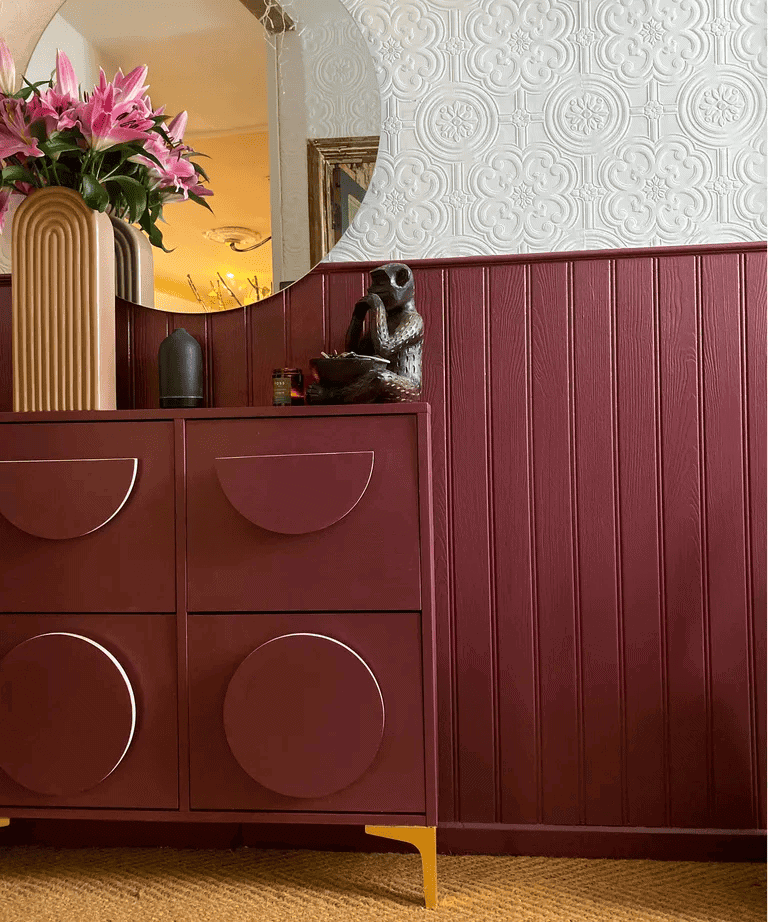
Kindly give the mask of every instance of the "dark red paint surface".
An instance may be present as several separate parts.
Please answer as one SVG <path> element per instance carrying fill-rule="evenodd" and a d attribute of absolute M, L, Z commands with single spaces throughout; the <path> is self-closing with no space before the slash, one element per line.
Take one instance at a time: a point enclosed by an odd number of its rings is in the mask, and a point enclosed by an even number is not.
<path fill-rule="evenodd" d="M 0 466 L 0 514 L 18 529 L 32 536 L 55 540 L 78 538 L 91 533 L 109 522 L 120 510 L 128 498 L 136 480 L 138 458 L 122 459 L 1 461 Z"/>
<path fill-rule="evenodd" d="M 239 665 L 227 687 L 222 714 L 228 746 L 242 768 L 264 788 L 295 798 L 318 799 L 346 788 L 370 767 L 380 746 L 385 724 L 384 704 L 378 683 L 368 664 L 348 646 L 324 635 L 305 632 L 282 635 L 260 645 Z"/>
<path fill-rule="evenodd" d="M 337 523 L 357 505 L 369 484 L 374 464 L 374 453 L 369 451 L 349 452 L 327 451 L 323 452 L 216 458 L 214 464 L 219 484 L 234 509 L 259 528 L 282 534 L 304 534 L 325 529 Z"/>
<path fill-rule="evenodd" d="M 137 714 L 135 735 L 122 761 L 101 782 L 80 792 L 71 791 L 75 781 L 91 780 L 115 753 L 116 740 L 121 739 L 127 713 L 113 670 L 98 651 L 96 657 L 85 650 L 87 672 L 79 679 L 71 675 L 74 651 L 36 641 L 28 646 L 29 658 L 35 660 L 38 681 L 48 681 L 49 692 L 62 700 L 52 706 L 46 717 L 37 706 L 39 752 L 30 737 L 28 749 L 17 758 L 6 752 L 3 757 L 5 761 L 28 757 L 30 765 L 16 767 L 44 777 L 47 785 L 57 783 L 57 770 L 40 762 L 56 758 L 53 749 L 58 738 L 65 747 L 61 754 L 61 782 L 67 791 L 56 795 L 35 793 L 0 770 L 0 802 L 3 806 L 2 815 L 13 815 L 6 807 L 23 808 L 25 815 L 35 815 L 37 808 L 54 806 L 60 808 L 177 810 L 179 769 L 177 733 L 178 711 L 176 689 L 177 673 L 175 661 L 176 629 L 174 615 L 146 614 L 15 614 L 0 614 L 0 661 L 14 650 L 24 650 L 24 642 L 42 634 L 65 632 L 88 638 L 105 648 L 122 665 L 134 694 Z M 3 707 L 27 718 L 45 693 L 42 689 L 35 699 L 27 700 L 10 690 L 0 678 Z M 89 708 L 89 720 L 83 723 L 71 706 L 84 703 Z M 108 717 L 117 719 L 117 725 L 105 729 Z M 70 747 L 84 747 L 80 755 Z"/>
<path fill-rule="evenodd" d="M 414 261 L 419 309 L 425 320 L 424 397 L 431 404 L 440 814 L 455 846 L 466 823 L 466 842 L 531 843 L 564 854 L 622 854 L 671 856 L 740 854 L 736 830 L 765 829 L 766 545 L 766 244 L 734 245 Z M 341 348 L 352 304 L 366 287 L 368 265 L 330 263 L 279 296 L 248 309 L 202 319 L 196 333 L 206 349 L 209 399 L 216 405 L 268 404 L 271 367 L 303 366 L 322 349 Z M 158 405 L 151 393 L 157 347 L 171 318 L 119 304 L 130 387 L 122 384 L 121 406 Z M 10 356 L 9 290 L 1 288 L 0 357 Z M 626 850 L 612 844 L 617 837 L 634 844 Z M 678 838 L 663 829 L 692 829 Z M 9 376 L 3 400 L 10 407 Z"/>
<path fill-rule="evenodd" d="M 190 421 L 188 427 L 187 535 L 190 611 L 372 610 L 390 609 L 415 610 L 421 608 L 416 433 L 412 417 L 309 417 L 288 419 Z M 279 473 L 273 481 L 264 469 L 240 470 L 240 480 L 228 480 L 226 493 L 217 470 L 220 458 L 259 456 L 255 463 L 233 462 L 240 467 L 290 467 L 293 462 L 280 456 L 310 454 L 340 451 L 344 473 L 353 462 L 353 494 L 361 498 L 347 513 L 323 528 L 300 533 L 300 525 L 331 520 L 351 505 L 350 486 L 326 463 L 299 465 L 295 481 Z M 262 528 L 249 519 L 258 517 L 255 507 L 268 490 L 272 510 L 278 510 L 284 497 L 283 522 L 294 521 L 288 534 Z M 366 488 L 370 461 L 357 452 L 373 453 L 373 468 Z M 248 488 L 249 478 L 256 480 L 251 494 Z"/>
<path fill-rule="evenodd" d="M 68 583 L 50 549 L 61 546 L 72 587 L 92 573 L 93 563 L 75 549 L 84 538 L 38 539 L 21 553 L 10 544 L 0 547 L 5 572 L 18 572 L 0 587 L 2 637 L 0 683 L 6 716 L 0 795 L 3 814 L 42 816 L 69 807 L 116 808 L 112 816 L 131 817 L 130 808 L 147 810 L 141 818 L 194 819 L 204 809 L 209 820 L 253 810 L 292 822 L 375 822 L 436 823 L 435 740 L 424 735 L 435 726 L 433 681 L 421 682 L 424 669 L 433 667 L 431 570 L 428 551 L 431 522 L 423 507 L 429 495 L 428 407 L 417 405 L 376 409 L 297 409 L 285 420 L 272 410 L 235 412 L 235 420 L 213 410 L 0 415 L 0 444 L 11 457 L 35 451 L 50 461 L 40 469 L 96 464 L 90 486 L 97 494 L 112 483 L 99 474 L 116 446 L 130 444 L 145 474 L 124 510 L 113 521 L 129 523 L 101 544 L 89 547 L 102 572 L 64 600 L 70 609 L 91 607 L 94 614 L 21 614 L 7 599 L 41 592 L 54 612 Z M 178 555 L 166 560 L 162 583 L 177 601 L 175 615 L 110 613 L 114 586 L 132 559 L 135 594 L 152 591 L 144 582 L 152 534 L 167 534 Z M 310 474 L 295 487 L 305 502 L 288 499 L 285 535 L 263 529 L 234 509 L 248 502 L 247 477 L 261 477 L 256 494 L 292 479 L 269 475 L 276 456 L 294 474 Z M 35 635 L 58 630 L 90 638 L 114 654 L 136 695 L 137 730 L 124 758 L 114 767 L 125 744 L 126 702 L 114 686 L 119 667 L 85 639 L 75 641 L 98 654 L 96 662 Z M 225 549 L 222 561 L 185 555 L 200 522 L 187 514 L 187 505 L 204 509 L 209 535 Z M 190 615 L 186 579 L 209 593 L 215 615 Z M 215 467 L 233 460 L 231 448 L 252 453 L 236 459 L 252 466 L 224 472 L 225 493 Z M 245 615 L 228 613 L 224 588 L 230 574 Z M 233 538 L 221 509 L 248 528 L 244 539 Z M 63 489 L 59 472 L 40 482 L 49 503 L 57 499 L 48 481 Z M 349 568 L 368 566 L 377 577 L 363 577 L 363 596 Z M 375 612 L 373 591 L 379 599 L 411 610 Z M 164 480 L 164 500 L 149 508 L 146 497 Z M 201 491 L 201 482 L 215 488 L 218 506 Z M 307 519 L 307 506 L 316 492 L 321 499 Z M 51 572 L 45 583 L 37 577 L 44 563 Z"/>
<path fill-rule="evenodd" d="M 174 612 L 176 590 L 171 575 L 175 568 L 172 424 L 167 421 L 126 423 L 116 425 L 85 422 L 64 425 L 57 422 L 31 426 L 24 425 L 25 414 L 13 414 L 14 422 L 0 428 L 0 460 L 27 460 L 138 459 L 138 473 L 129 497 L 116 515 L 99 528 L 81 536 L 62 539 L 74 521 L 76 533 L 83 521 L 92 525 L 118 507 L 129 487 L 133 461 L 85 466 L 89 473 L 85 479 L 79 464 L 21 465 L 15 487 L 6 480 L 0 506 L 10 505 L 13 517 L 34 529 L 34 523 L 62 537 L 60 541 L 23 532 L 0 513 L 0 558 L 3 570 L 0 611 Z M 36 482 L 42 489 L 42 496 L 26 496 L 23 485 L 32 475 L 29 468 L 34 467 Z M 70 492 L 64 489 L 62 478 L 66 473 L 73 482 Z M 84 491 L 94 494 L 86 502 L 82 499 Z"/>
<path fill-rule="evenodd" d="M 116 661 L 88 638 L 67 633 L 46 633 L 22 641 L 0 660 L 0 766 L 15 782 L 36 793 L 57 797 L 89 791 L 104 780 L 119 764 L 132 740 L 135 723 L 135 698 L 130 682 Z"/>
<path fill-rule="evenodd" d="M 425 809 L 423 715 L 421 703 L 421 636 L 418 613 L 406 612 L 327 613 L 190 615 L 188 627 L 190 694 L 189 698 L 191 809 L 366 812 L 423 814 Z M 225 703 L 230 682 L 255 648 L 287 633 L 323 634 L 348 646 L 369 666 L 381 691 L 385 716 L 383 737 L 370 764 L 363 768 L 357 765 L 349 782 L 335 793 L 311 797 L 311 786 L 345 775 L 347 762 L 370 754 L 376 715 L 369 712 L 373 705 L 366 705 L 363 752 L 357 751 L 348 726 L 339 726 L 334 742 L 332 724 L 327 722 L 326 771 L 318 765 L 320 778 L 314 780 L 309 766 L 299 765 L 290 770 L 289 781 L 305 788 L 305 797 L 288 796 L 255 783 L 233 754 L 227 739 Z M 287 720 L 283 729 L 288 752 L 302 743 L 289 741 L 296 731 L 295 697 L 281 703 L 276 689 L 269 700 L 273 711 L 270 721 L 282 716 Z M 239 738 L 260 723 L 259 715 L 244 709 L 236 728 Z M 296 696 L 308 691 L 300 670 L 293 675 Z M 364 677 L 363 671 L 353 678 L 342 676 L 341 689 Z M 321 687 L 317 693 L 326 700 L 340 689 Z M 269 750 L 280 748 L 278 738 L 267 742 Z M 332 674 L 325 670 L 328 685 L 334 682 Z M 259 684 L 257 688 L 265 694 L 269 691 Z M 289 682 L 286 674 L 280 686 Z"/>

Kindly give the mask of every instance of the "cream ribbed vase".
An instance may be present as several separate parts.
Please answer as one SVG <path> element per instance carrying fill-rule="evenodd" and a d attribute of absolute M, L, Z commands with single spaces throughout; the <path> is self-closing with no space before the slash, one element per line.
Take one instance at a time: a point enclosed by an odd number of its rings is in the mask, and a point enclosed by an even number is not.
<path fill-rule="evenodd" d="M 153 248 L 145 234 L 132 225 L 121 219 L 111 218 L 115 241 L 116 281 L 116 295 L 128 301 L 147 307 L 154 308 L 154 295 Z"/>
<path fill-rule="evenodd" d="M 12 242 L 12 299 L 14 411 L 116 409 L 115 349 L 115 240 L 110 217 L 88 207 L 78 192 L 62 187 L 50 187 L 34 191 L 18 207 L 13 217 Z"/>

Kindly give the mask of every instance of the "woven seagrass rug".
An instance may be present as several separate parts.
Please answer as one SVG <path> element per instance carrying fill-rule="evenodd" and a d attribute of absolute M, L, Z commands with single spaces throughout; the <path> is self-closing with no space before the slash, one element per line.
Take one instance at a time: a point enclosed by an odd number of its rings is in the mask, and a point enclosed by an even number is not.
<path fill-rule="evenodd" d="M 384 922 L 413 919 L 503 922 L 764 922 L 766 915 L 766 865 L 757 863 L 708 863 L 487 856 L 438 856 L 438 909 L 430 911 L 423 909 L 420 862 L 417 855 L 248 849 L 227 850 L 181 850 L 166 848 L 53 849 L 45 847 L 21 846 L 0 848 L 0 922 L 267 922 Z"/>

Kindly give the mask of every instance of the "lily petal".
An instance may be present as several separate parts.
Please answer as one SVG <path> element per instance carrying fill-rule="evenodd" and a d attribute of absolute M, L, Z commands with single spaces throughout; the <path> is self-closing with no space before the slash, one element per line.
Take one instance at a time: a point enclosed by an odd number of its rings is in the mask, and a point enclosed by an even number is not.
<path fill-rule="evenodd" d="M 188 114 L 186 110 L 180 113 L 171 120 L 166 129 L 168 134 L 175 142 L 179 143 L 182 141 L 184 133 L 186 129 L 188 118 Z"/>
<path fill-rule="evenodd" d="M 11 53 L 9 47 L 4 39 L 0 39 L 0 92 L 6 95 L 12 95 L 15 91 L 16 77 L 15 64 Z"/>
<path fill-rule="evenodd" d="M 61 49 L 57 50 L 56 65 L 56 79 L 55 83 L 57 91 L 62 95 L 70 97 L 74 100 L 78 100 L 79 92 L 77 79 L 72 65 L 68 57 Z"/>

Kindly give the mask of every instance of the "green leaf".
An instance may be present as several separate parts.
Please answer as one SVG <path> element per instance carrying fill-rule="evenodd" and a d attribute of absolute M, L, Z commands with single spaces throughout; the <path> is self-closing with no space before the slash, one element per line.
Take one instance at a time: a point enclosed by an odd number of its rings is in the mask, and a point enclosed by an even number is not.
<path fill-rule="evenodd" d="M 206 199 L 194 193 L 189 192 L 189 199 L 205 207 L 213 214 L 213 210 L 206 200 Z"/>
<path fill-rule="evenodd" d="M 36 184 L 36 178 L 29 170 L 19 165 L 9 165 L 2 169 L 1 180 L 2 185 L 5 186 L 21 181 Z"/>
<path fill-rule="evenodd" d="M 151 244 L 159 248 L 168 253 L 173 252 L 173 250 L 167 249 L 164 245 L 161 231 L 155 225 L 154 220 L 150 215 L 148 211 L 145 211 L 139 220 L 139 225 L 147 234 Z"/>
<path fill-rule="evenodd" d="M 55 160 L 63 153 L 78 151 L 80 150 L 78 145 L 61 137 L 57 136 L 48 141 L 39 141 L 39 148 L 48 156 Z"/>
<path fill-rule="evenodd" d="M 100 212 L 104 212 L 109 202 L 109 194 L 105 187 L 91 174 L 83 174 L 81 178 L 81 193 L 86 204 L 89 207 Z"/>
<path fill-rule="evenodd" d="M 205 170 L 198 164 L 191 161 L 195 171 L 195 172 L 205 180 L 211 182 Z"/>
<path fill-rule="evenodd" d="M 38 119 L 30 124 L 29 129 L 30 135 L 39 142 L 45 141 L 47 137 L 47 128 L 44 119 Z"/>
<path fill-rule="evenodd" d="M 147 196 L 144 187 L 135 179 L 125 176 L 113 176 L 104 181 L 107 183 L 113 183 L 117 184 L 128 206 L 129 212 L 129 221 L 134 224 L 145 211 L 147 206 Z"/>

